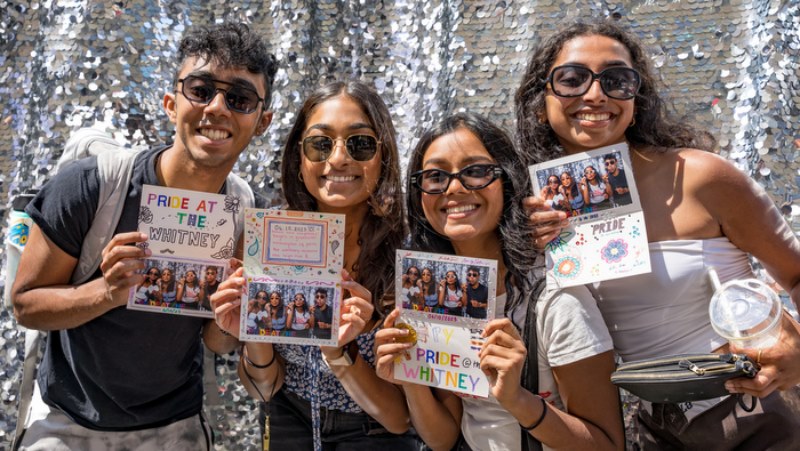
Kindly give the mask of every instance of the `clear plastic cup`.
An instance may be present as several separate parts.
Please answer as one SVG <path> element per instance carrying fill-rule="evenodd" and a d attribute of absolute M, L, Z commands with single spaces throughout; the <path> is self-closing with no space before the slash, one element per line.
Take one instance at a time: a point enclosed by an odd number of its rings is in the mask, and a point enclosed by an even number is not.
<path fill-rule="evenodd" d="M 731 280 L 723 284 L 716 290 L 710 302 L 709 311 L 712 326 L 718 334 L 732 343 L 744 348 L 766 348 L 772 346 L 777 340 L 780 330 L 779 326 L 782 313 L 782 304 L 776 292 L 764 283 L 757 279 Z"/>

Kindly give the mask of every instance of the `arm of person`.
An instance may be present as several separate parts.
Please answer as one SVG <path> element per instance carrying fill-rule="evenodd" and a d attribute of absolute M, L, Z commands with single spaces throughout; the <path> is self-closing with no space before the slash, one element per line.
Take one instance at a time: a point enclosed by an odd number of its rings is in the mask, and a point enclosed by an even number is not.
<path fill-rule="evenodd" d="M 720 227 L 721 233 L 728 237 L 733 244 L 756 257 L 764 266 L 770 274 L 791 297 L 796 306 L 800 306 L 800 243 L 766 192 L 755 181 L 721 158 L 701 151 L 686 152 L 687 174 L 697 174 L 695 179 L 688 180 L 697 198 Z M 796 322 L 787 316 L 781 322 L 781 337 L 774 346 L 765 350 L 730 348 L 735 352 L 743 352 L 755 361 L 760 361 L 761 369 L 754 379 L 741 378 L 730 381 L 727 385 L 731 391 L 764 397 L 776 390 L 789 389 L 800 383 L 800 328 Z"/>
<path fill-rule="evenodd" d="M 228 354 L 236 350 L 241 344 L 236 337 L 221 329 L 215 321 L 208 320 L 205 324 L 203 330 L 203 339 L 204 343 L 208 349 L 217 354 L 223 355 Z"/>
<path fill-rule="evenodd" d="M 581 183 L 580 185 L 580 189 L 582 197 L 583 197 L 584 205 L 587 206 L 591 205 L 588 185 L 588 181 L 584 178 Z"/>
<path fill-rule="evenodd" d="M 394 325 L 400 313 L 400 309 L 395 309 L 384 319 L 383 328 L 376 333 L 375 345 L 376 363 L 376 374 L 388 382 L 401 385 L 409 409 L 411 422 L 419 435 L 429 448 L 435 451 L 450 451 L 459 437 L 462 411 L 461 400 L 451 392 L 431 388 L 427 386 L 396 380 L 394 376 L 394 360 L 406 358 L 408 350 L 415 344 L 398 340 L 408 336 L 408 330 L 395 328 Z"/>
<path fill-rule="evenodd" d="M 182 302 L 185 286 L 185 279 L 181 278 L 178 283 L 177 289 L 176 292 L 176 301 L 178 302 Z"/>
<path fill-rule="evenodd" d="M 520 384 L 520 376 L 527 352 L 517 330 L 508 318 L 490 322 L 484 333 L 487 339 L 480 353 L 481 368 L 494 382 L 491 391 L 505 409 L 514 416 L 521 425 L 528 426 L 540 423 L 529 432 L 538 440 L 549 447 L 556 449 L 593 450 L 624 450 L 624 434 L 617 390 L 610 382 L 610 375 L 614 368 L 613 353 L 609 351 L 552 369 L 566 409 L 563 411 L 549 404 L 545 405 L 538 396 L 524 389 Z"/>
<path fill-rule="evenodd" d="M 604 183 L 605 187 L 605 199 L 607 200 L 611 198 L 612 196 L 611 184 L 606 181 L 606 183 Z"/>
<path fill-rule="evenodd" d="M 76 286 L 70 285 L 69 281 L 78 260 L 61 249 L 46 236 L 36 224 L 31 227 L 29 239 L 22 254 L 12 293 L 14 312 L 19 324 L 29 328 L 41 330 L 59 330 L 77 327 L 102 315 L 112 309 L 126 304 L 130 289 L 143 281 L 144 276 L 135 272 L 144 268 L 143 259 L 150 255 L 150 251 L 139 248 L 135 244 L 146 240 L 146 235 L 136 232 L 122 233 L 114 236 L 102 252 L 102 261 L 100 267 L 104 276 Z"/>
<path fill-rule="evenodd" d="M 274 349 L 271 343 L 261 343 L 245 342 L 240 352 L 240 360 L 238 368 L 238 372 L 243 385 L 249 394 L 256 400 L 269 401 L 270 396 L 279 389 L 283 382 L 285 372 L 283 360 L 274 353 Z M 225 341 L 216 342 L 220 337 L 211 337 L 212 343 L 206 343 L 213 351 L 215 347 L 230 348 L 231 340 L 236 340 L 240 333 L 241 296 L 243 292 L 245 281 L 242 267 L 238 265 L 231 266 L 239 266 L 227 279 L 221 282 L 217 290 L 210 298 L 211 305 L 215 316 L 213 324 L 207 324 L 204 333 L 204 339 L 207 334 L 222 335 Z"/>
<path fill-rule="evenodd" d="M 399 387 L 377 376 L 376 370 L 361 357 L 360 353 L 356 353 L 353 364 L 349 366 L 339 365 L 330 366 L 332 371 L 350 396 L 364 411 L 380 423 L 391 433 L 400 434 L 408 430 L 410 419 L 404 396 Z M 374 310 L 371 300 L 371 293 L 365 288 L 351 279 L 347 272 L 343 271 L 342 287 L 350 292 L 352 297 L 343 300 L 338 343 L 345 343 L 344 347 L 320 347 L 327 362 L 341 357 L 356 337 L 366 329 Z"/>
<path fill-rule="evenodd" d="M 245 342 L 241 350 L 238 372 L 241 381 L 245 389 L 254 399 L 268 402 L 271 398 L 283 385 L 285 376 L 285 365 L 282 358 L 277 354 L 272 344 L 268 343 Z"/>

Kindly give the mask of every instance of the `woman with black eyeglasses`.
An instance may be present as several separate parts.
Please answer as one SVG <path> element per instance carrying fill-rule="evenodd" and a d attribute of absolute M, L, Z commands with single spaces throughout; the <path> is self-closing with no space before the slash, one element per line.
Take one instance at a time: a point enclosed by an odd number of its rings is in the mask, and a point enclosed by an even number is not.
<path fill-rule="evenodd" d="M 592 287 L 621 359 L 628 361 L 682 354 L 744 352 L 762 368 L 754 379 L 738 378 L 725 383 L 730 394 L 745 393 L 760 397 L 753 411 L 748 411 L 751 400 L 730 396 L 676 405 L 643 403 L 634 419 L 641 449 L 794 449 L 800 441 L 800 420 L 798 387 L 800 380 L 800 326 L 787 315 L 782 322 L 782 337 L 776 345 L 765 349 L 735 349 L 714 332 L 709 319 L 709 303 L 713 290 L 706 271 L 713 266 L 722 282 L 753 277 L 749 255 L 755 256 L 795 301 L 800 305 L 800 244 L 767 194 L 744 173 L 711 151 L 716 144 L 711 136 L 674 117 L 660 97 L 650 61 L 635 36 L 613 23 L 573 24 L 545 40 L 534 50 L 516 99 L 518 135 L 531 161 L 537 162 L 624 142 L 631 150 L 631 164 L 627 176 L 635 179 L 645 219 L 652 271 L 646 274 L 595 283 Z M 535 242 L 540 248 L 559 233 L 566 215 L 545 208 L 530 215 L 535 227 Z M 529 199 L 528 206 L 542 205 L 542 200 Z"/>
<path fill-rule="evenodd" d="M 611 340 L 589 291 L 584 287 L 555 290 L 544 287 L 543 258 L 529 243 L 530 224 L 521 206 L 522 197 L 531 193 L 529 175 L 507 134 L 484 118 L 473 114 L 456 114 L 422 135 L 409 163 L 408 203 L 412 245 L 426 251 L 498 260 L 498 277 L 495 318 L 484 331 L 485 342 L 480 352 L 480 366 L 490 379 L 490 398 L 459 397 L 453 392 L 402 382 L 414 427 L 433 450 L 528 450 L 536 446 L 534 438 L 549 448 L 605 450 L 622 449 L 624 440 L 617 392 L 608 379 L 614 366 Z M 414 343 L 402 343 L 409 331 L 392 327 L 400 312 L 396 310 L 387 317 L 376 339 L 377 373 L 393 383 L 393 363 L 402 357 Z"/>
<path fill-rule="evenodd" d="M 401 246 L 405 232 L 395 134 L 387 107 L 374 89 L 360 82 L 334 82 L 321 87 L 306 99 L 287 138 L 282 157 L 281 182 L 289 209 L 343 214 L 346 218 L 342 286 L 345 292 L 338 329 L 339 347 L 280 345 L 247 342 L 244 347 L 240 373 L 245 386 L 256 399 L 268 401 L 271 445 L 276 449 L 372 450 L 418 450 L 417 438 L 409 433 L 409 413 L 400 388 L 377 377 L 374 368 L 374 338 L 386 305 L 393 305 L 395 250 Z M 219 321 L 233 334 L 238 334 L 238 308 L 228 308 L 239 296 L 244 281 L 240 270 L 222 284 L 214 297 Z"/>

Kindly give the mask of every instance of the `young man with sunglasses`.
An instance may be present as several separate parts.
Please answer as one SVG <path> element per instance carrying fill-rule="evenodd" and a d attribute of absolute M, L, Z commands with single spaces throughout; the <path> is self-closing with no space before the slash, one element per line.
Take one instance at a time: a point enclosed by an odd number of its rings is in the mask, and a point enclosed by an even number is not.
<path fill-rule="evenodd" d="M 206 267 L 204 279 L 201 283 L 202 291 L 201 305 L 207 310 L 211 310 L 210 298 L 218 289 L 220 282 L 218 279 L 218 269 L 212 266 Z"/>
<path fill-rule="evenodd" d="M 314 337 L 326 339 L 330 338 L 331 334 L 331 326 L 333 318 L 333 313 L 327 302 L 327 291 L 322 288 L 318 288 L 314 293 L 315 302 L 311 308 L 312 318 L 312 329 Z"/>
<path fill-rule="evenodd" d="M 130 183 L 124 189 L 124 207 L 114 235 L 102 251 L 102 262 L 88 282 L 73 285 L 71 281 L 101 198 L 98 158 L 88 158 L 68 166 L 49 182 L 27 208 L 34 222 L 12 293 L 17 321 L 26 327 L 48 331 L 46 351 L 40 365 L 38 383 L 20 449 L 211 449 L 211 434 L 202 414 L 202 339 L 215 352 L 230 352 L 238 341 L 224 334 L 213 321 L 189 316 L 163 315 L 125 309 L 129 290 L 142 280 L 141 270 L 150 250 L 135 246 L 148 238 L 136 231 L 142 184 L 229 194 L 240 181 L 227 175 L 254 136 L 262 134 L 270 123 L 269 98 L 277 64 L 261 38 L 240 23 L 194 28 L 182 39 L 179 49 L 179 69 L 173 91 L 164 96 L 163 106 L 176 131 L 173 144 L 139 152 L 133 159 Z M 253 195 L 246 184 L 238 192 Z M 24 421 L 29 412 L 20 412 L 20 421 Z"/>
<path fill-rule="evenodd" d="M 466 288 L 467 300 L 466 313 L 468 317 L 484 319 L 487 317 L 488 297 L 488 287 L 480 282 L 480 270 L 476 267 L 472 266 L 467 269 L 467 279 Z"/>
<path fill-rule="evenodd" d="M 603 176 L 604 181 L 610 185 L 612 193 L 614 206 L 616 207 L 630 204 L 632 201 L 625 172 L 623 169 L 619 168 L 618 161 L 614 154 L 608 154 L 604 156 L 604 163 L 607 174 Z"/>

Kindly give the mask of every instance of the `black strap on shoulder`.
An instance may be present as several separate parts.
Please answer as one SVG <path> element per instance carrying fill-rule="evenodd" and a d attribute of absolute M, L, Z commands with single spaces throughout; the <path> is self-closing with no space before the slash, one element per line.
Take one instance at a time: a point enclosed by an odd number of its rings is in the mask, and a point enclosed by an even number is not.
<path fill-rule="evenodd" d="M 522 374 L 522 387 L 536 395 L 539 391 L 538 366 L 538 338 L 536 328 L 536 304 L 543 290 L 544 281 L 539 281 L 533 295 L 529 298 L 526 306 L 527 310 L 524 327 L 522 331 L 522 337 L 527 349 L 527 354 Z M 542 444 L 537 440 L 527 431 L 520 427 L 522 451 L 542 451 Z"/>

